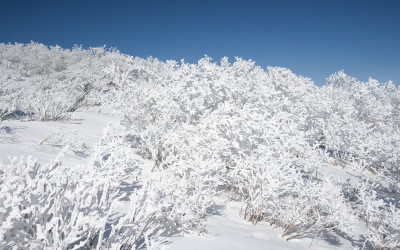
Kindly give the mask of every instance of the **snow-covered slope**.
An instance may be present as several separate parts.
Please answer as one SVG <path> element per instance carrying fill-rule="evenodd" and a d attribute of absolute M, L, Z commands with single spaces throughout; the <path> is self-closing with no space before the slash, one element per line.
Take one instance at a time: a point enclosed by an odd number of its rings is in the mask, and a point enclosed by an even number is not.
<path fill-rule="evenodd" d="M 108 109 L 94 108 L 75 111 L 69 120 L 60 122 L 46 122 L 11 120 L 4 121 L 2 128 L 4 132 L 0 137 L 0 161 L 9 162 L 11 157 L 31 156 L 42 164 L 50 164 L 56 156 L 62 153 L 59 161 L 71 168 L 76 168 L 76 171 L 82 171 L 89 163 L 93 156 L 93 150 L 101 139 L 106 128 L 120 128 L 119 118 Z M 240 215 L 242 204 L 238 202 L 228 201 L 226 197 L 221 195 L 217 200 L 220 205 L 210 206 L 207 210 L 205 231 L 184 236 L 174 235 L 161 237 L 157 247 L 165 249 L 226 249 L 230 250 L 239 249 L 336 249 L 351 248 L 351 241 L 335 237 L 329 238 L 309 238 L 287 241 L 281 237 L 282 231 L 265 223 L 261 223 L 256 225 L 243 219 Z M 129 203 L 121 202 L 114 211 L 123 214 L 129 211 Z"/>
<path fill-rule="evenodd" d="M 43 163 L 50 163 L 60 152 L 64 151 L 68 152 L 63 157 L 63 162 L 68 165 L 87 165 L 91 156 L 93 155 L 93 148 L 103 135 L 103 131 L 107 126 L 111 126 L 115 127 L 120 126 L 119 122 L 119 118 L 102 109 L 95 108 L 74 112 L 68 120 L 60 122 L 49 122 L 45 123 L 36 121 L 7 120 L 2 123 L 2 132 L 0 136 L 0 159 L 4 162 L 9 162 L 9 157 L 19 157 L 29 155 Z"/>
<path fill-rule="evenodd" d="M 208 57 L 203 58 L 196 64 L 129 57 L 114 50 L 75 47 L 71 50 L 31 43 L 27 44 L 0 44 L 0 192 L 0 247 L 41 249 L 92 248 L 128 249 L 135 248 L 184 248 L 189 246 L 224 248 L 263 248 L 347 248 L 398 247 L 400 243 L 400 119 L 400 90 L 391 83 L 381 84 L 372 79 L 362 83 L 340 71 L 329 78 L 325 87 L 316 87 L 310 79 L 297 76 L 286 68 L 270 67 L 265 71 L 253 62 L 238 58 L 232 63 L 225 57 L 218 64 Z"/>

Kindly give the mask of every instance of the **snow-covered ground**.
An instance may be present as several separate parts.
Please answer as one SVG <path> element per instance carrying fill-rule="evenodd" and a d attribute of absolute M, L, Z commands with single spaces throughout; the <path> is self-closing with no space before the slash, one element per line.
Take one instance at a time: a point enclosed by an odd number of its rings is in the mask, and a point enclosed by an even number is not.
<path fill-rule="evenodd" d="M 166 239 L 167 248 L 181 250 L 190 249 L 194 249 L 198 250 L 207 249 L 217 250 L 221 249 L 226 250 L 232 250 L 253 249 L 255 250 L 270 249 L 278 250 L 291 249 L 353 249 L 350 241 L 344 239 L 340 239 L 335 237 L 322 239 L 318 238 L 310 239 L 312 238 L 295 239 L 287 241 L 281 237 L 281 229 L 275 228 L 263 223 L 255 225 L 243 219 L 243 217 L 239 216 L 241 208 L 240 204 L 233 202 L 229 202 L 224 206 L 218 207 L 211 209 L 210 213 L 207 217 L 207 232 L 203 235 L 192 235 L 184 237 Z"/>
<path fill-rule="evenodd" d="M 93 156 L 93 149 L 99 142 L 106 128 L 120 128 L 120 119 L 112 110 L 103 108 L 90 108 L 76 111 L 68 120 L 57 122 L 43 122 L 23 120 L 7 120 L 3 122 L 0 138 L 0 159 L 4 162 L 9 162 L 11 156 L 17 158 L 31 156 L 41 163 L 48 164 L 59 154 L 63 152 L 62 156 L 59 160 L 65 165 L 79 169 L 84 169 Z M 283 231 L 279 228 L 273 228 L 269 225 L 262 222 L 256 225 L 243 219 L 240 215 L 242 206 L 239 202 L 225 201 L 226 197 L 220 197 L 220 203 L 226 205 L 216 205 L 209 208 L 207 212 L 207 224 L 206 229 L 202 234 L 170 237 L 161 237 L 161 248 L 182 250 L 189 249 L 218 249 L 222 250 L 251 249 L 352 249 L 351 241 L 333 236 L 329 238 L 309 238 L 295 239 L 288 241 L 281 237 Z M 128 208 L 122 204 L 118 210 L 125 213 Z M 64 147 L 69 144 L 69 149 Z"/>
<path fill-rule="evenodd" d="M 260 68 L 253 61 L 237 58 L 232 64 L 226 57 L 217 62 L 206 56 L 194 64 L 171 61 L 163 62 L 153 58 L 144 59 L 122 54 L 112 49 L 75 47 L 70 50 L 33 43 L 27 44 L 0 44 L 0 249 L 130 249 L 134 248 L 267 249 L 305 249 L 398 248 L 400 244 L 400 88 L 389 82 L 383 84 L 373 79 L 363 83 L 341 71 L 331 75 L 324 86 L 316 87 L 311 79 L 296 75 L 288 69 L 277 67 Z"/>
<path fill-rule="evenodd" d="M 61 152 L 64 147 L 68 145 L 69 149 L 63 157 L 62 161 L 68 165 L 86 165 L 93 152 L 93 147 L 99 140 L 102 137 L 104 128 L 108 125 L 115 126 L 119 126 L 119 118 L 109 112 L 96 108 L 73 113 L 70 119 L 59 122 L 45 122 L 25 120 L 7 120 L 3 122 L 2 129 L 0 136 L 0 159 L 5 162 L 9 161 L 9 157 L 31 156 L 40 162 L 49 163 Z"/>

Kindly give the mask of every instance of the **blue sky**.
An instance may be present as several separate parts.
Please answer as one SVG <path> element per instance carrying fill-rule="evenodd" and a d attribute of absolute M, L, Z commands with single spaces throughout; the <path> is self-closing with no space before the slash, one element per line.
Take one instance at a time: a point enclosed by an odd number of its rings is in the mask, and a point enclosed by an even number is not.
<path fill-rule="evenodd" d="M 400 1 L 377 0 L 373 1 L 367 0 L 272 1 L 217 1 L 189 1 L 157 1 L 153 0 L 131 1 L 85 1 L 69 0 L 37 1 L 5 0 L 0 5 L 0 42 L 13 42 L 27 43 L 31 40 L 49 45 L 59 45 L 65 48 L 72 48 L 73 44 L 82 44 L 84 48 L 105 45 L 118 48 L 122 53 L 143 57 L 152 56 L 162 60 L 183 58 L 189 62 L 196 62 L 205 54 L 217 60 L 224 56 L 231 58 L 237 56 L 247 59 L 251 59 L 264 68 L 269 65 L 290 68 L 294 73 L 312 78 L 320 86 L 329 75 L 342 69 L 348 74 L 364 81 L 371 77 L 383 82 L 391 79 L 398 85 L 400 81 Z"/>

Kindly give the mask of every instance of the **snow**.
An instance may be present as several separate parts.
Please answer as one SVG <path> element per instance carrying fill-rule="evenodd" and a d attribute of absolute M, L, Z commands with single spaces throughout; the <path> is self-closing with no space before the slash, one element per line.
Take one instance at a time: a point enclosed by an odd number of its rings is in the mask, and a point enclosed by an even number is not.
<path fill-rule="evenodd" d="M 4 162 L 9 161 L 9 156 L 20 157 L 29 155 L 43 163 L 50 163 L 64 148 L 41 143 L 50 136 L 58 133 L 67 134 L 71 131 L 75 132 L 76 139 L 89 146 L 84 150 L 85 158 L 70 151 L 65 152 L 60 160 L 66 165 L 84 169 L 92 157 L 93 149 L 102 137 L 105 128 L 120 128 L 119 119 L 111 110 L 102 108 L 85 108 L 72 114 L 71 119 L 60 122 L 46 122 L 11 120 L 4 121 L 3 128 L 7 127 L 8 133 L 0 134 L 0 159 Z M 251 249 L 344 249 L 344 245 L 331 245 L 322 239 L 295 239 L 288 241 L 281 237 L 281 229 L 275 228 L 263 223 L 254 225 L 240 216 L 241 205 L 237 202 L 223 202 L 224 198 L 220 196 L 219 201 L 225 205 L 213 206 L 208 209 L 206 232 L 196 235 L 187 235 L 183 237 L 162 237 L 161 249 L 174 249 L 178 250 L 191 249 L 217 249 L 222 250 Z M 115 204 L 119 214 L 126 214 L 129 210 L 129 203 L 121 201 Z"/>
<path fill-rule="evenodd" d="M 90 108 L 89 109 L 81 110 L 73 113 L 70 119 L 58 122 L 44 122 L 24 120 L 7 120 L 3 122 L 3 128 L 8 131 L 0 134 L 0 159 L 4 162 L 9 162 L 9 157 L 20 157 L 29 155 L 43 163 L 50 163 L 56 155 L 62 152 L 63 147 L 68 144 L 72 144 L 71 141 L 66 142 L 72 135 L 75 144 L 85 145 L 80 152 L 75 153 L 70 150 L 64 157 L 63 162 L 68 165 L 86 165 L 93 152 L 93 148 L 102 136 L 104 129 L 108 126 L 116 127 L 120 126 L 119 121 L 119 117 L 115 116 L 109 109 Z M 53 146 L 51 142 L 54 142 Z"/>
<path fill-rule="evenodd" d="M 103 48 L 82 49 L 76 46 L 71 51 L 33 43 L 27 44 L 0 44 L 0 248 L 61 249 L 73 248 L 122 249 L 140 248 L 201 249 L 306 249 L 397 248 L 400 244 L 400 119 L 400 90 L 390 82 L 382 84 L 372 79 L 363 83 L 339 71 L 327 79 L 327 85 L 319 88 L 310 79 L 295 75 L 288 69 L 277 67 L 260 68 L 252 61 L 238 58 L 232 63 L 225 57 L 219 63 L 206 56 L 194 64 L 136 58 Z"/>
<path fill-rule="evenodd" d="M 195 250 L 209 249 L 222 250 L 233 250 L 252 249 L 256 250 L 267 249 L 281 250 L 294 249 L 350 249 L 349 242 L 345 245 L 341 242 L 331 242 L 320 239 L 312 239 L 308 238 L 302 239 L 295 239 L 287 241 L 281 237 L 280 230 L 272 228 L 268 225 L 262 223 L 255 225 L 239 216 L 240 208 L 240 203 L 231 202 L 218 208 L 207 217 L 207 232 L 203 235 L 193 235 L 177 238 L 167 238 L 167 249 L 184 250 L 189 248 Z"/>

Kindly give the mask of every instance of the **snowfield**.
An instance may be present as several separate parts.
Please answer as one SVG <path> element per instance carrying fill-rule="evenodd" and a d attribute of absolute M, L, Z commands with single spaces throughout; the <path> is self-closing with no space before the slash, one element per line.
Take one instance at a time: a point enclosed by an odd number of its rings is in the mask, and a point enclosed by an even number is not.
<path fill-rule="evenodd" d="M 379 248 L 396 249 L 400 247 L 400 89 L 390 82 L 382 84 L 373 79 L 362 83 L 340 71 L 329 77 L 325 86 L 317 87 L 310 79 L 294 75 L 289 69 L 269 66 L 266 71 L 252 62 L 238 58 L 232 63 L 225 57 L 218 63 L 206 56 L 196 64 L 172 61 L 162 62 L 152 58 L 143 59 L 121 54 L 115 49 L 75 47 L 71 50 L 31 43 L 27 44 L 0 44 L 0 249 L 310 249 L 366 249 Z"/>

